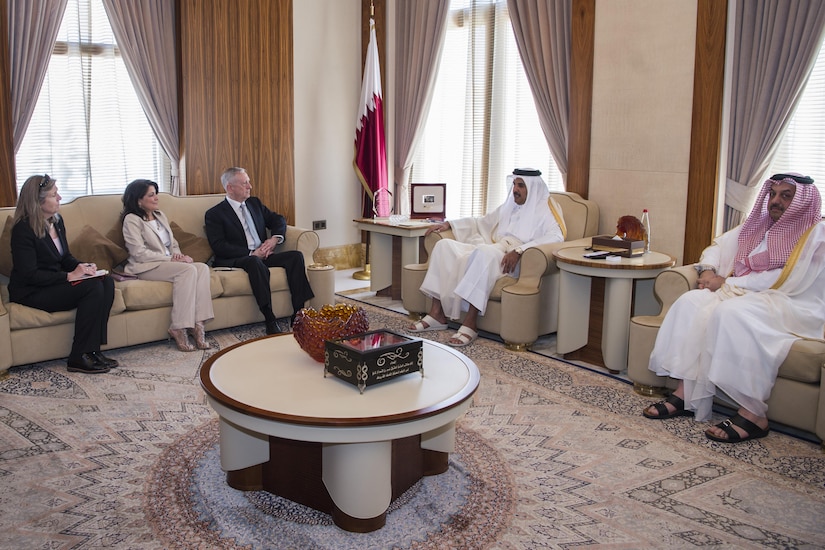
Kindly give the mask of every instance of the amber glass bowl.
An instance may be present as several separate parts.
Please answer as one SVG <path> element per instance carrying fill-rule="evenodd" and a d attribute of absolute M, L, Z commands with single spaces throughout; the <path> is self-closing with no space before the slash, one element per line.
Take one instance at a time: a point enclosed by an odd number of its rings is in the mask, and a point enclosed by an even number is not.
<path fill-rule="evenodd" d="M 345 304 L 336 305 L 325 305 L 319 311 L 312 308 L 305 308 L 298 311 L 293 324 L 293 334 L 302 349 L 318 362 L 325 363 L 325 341 L 342 338 L 369 331 L 369 322 L 364 308 Z"/>

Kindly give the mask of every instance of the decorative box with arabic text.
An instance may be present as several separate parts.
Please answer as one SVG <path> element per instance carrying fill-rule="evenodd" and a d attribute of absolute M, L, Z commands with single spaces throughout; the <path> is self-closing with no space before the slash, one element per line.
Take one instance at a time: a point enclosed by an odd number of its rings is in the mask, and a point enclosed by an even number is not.
<path fill-rule="evenodd" d="M 329 373 L 356 386 L 362 394 L 365 388 L 407 374 L 417 372 L 423 377 L 423 347 L 421 339 L 410 337 L 386 330 L 376 330 L 325 342 L 325 376 Z"/>

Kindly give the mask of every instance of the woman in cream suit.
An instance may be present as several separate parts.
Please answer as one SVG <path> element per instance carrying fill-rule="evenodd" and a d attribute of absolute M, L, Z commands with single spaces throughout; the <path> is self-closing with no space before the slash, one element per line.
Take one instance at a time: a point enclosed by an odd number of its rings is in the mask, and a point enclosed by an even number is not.
<path fill-rule="evenodd" d="M 204 323 L 214 317 L 210 289 L 210 268 L 203 263 L 193 262 L 192 258 L 181 253 L 179 246 L 172 233 L 168 219 L 158 208 L 158 186 L 154 181 L 140 179 L 132 182 L 127 186 L 122 199 L 124 208 L 121 214 L 124 240 L 130 256 L 124 271 L 144 280 L 165 281 L 172 283 L 172 300 L 171 323 L 168 331 L 180 351 L 191 351 L 211 348 L 206 340 Z M 193 338 L 195 346 L 189 340 L 189 334 Z"/>

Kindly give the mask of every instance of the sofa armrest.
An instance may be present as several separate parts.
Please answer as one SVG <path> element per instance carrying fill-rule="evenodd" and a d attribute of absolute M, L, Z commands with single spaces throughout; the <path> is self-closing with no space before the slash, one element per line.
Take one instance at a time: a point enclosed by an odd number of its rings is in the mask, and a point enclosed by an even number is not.
<path fill-rule="evenodd" d="M 279 247 L 278 251 L 298 250 L 303 254 L 305 265 L 310 265 L 314 263 L 314 254 L 319 247 L 320 241 L 318 234 L 312 230 L 291 226 L 287 226 L 284 242 Z"/>
<path fill-rule="evenodd" d="M 520 260 L 519 275 L 517 283 L 509 286 L 504 289 L 509 293 L 523 293 L 523 291 L 534 292 L 539 288 L 541 280 L 545 275 L 550 273 L 557 269 L 553 260 L 552 249 L 553 245 L 542 245 L 542 246 L 527 248 L 523 253 Z"/>
<path fill-rule="evenodd" d="M 6 351 L 0 355 L 0 374 L 8 370 L 12 364 L 12 351 L 10 335 L 10 322 L 8 309 L 0 298 L 0 348 Z"/>
<path fill-rule="evenodd" d="M 438 232 L 432 232 L 424 238 L 424 246 L 427 253 L 428 260 L 436 244 L 440 240 L 446 238 L 456 240 L 452 229 L 449 229 L 444 231 Z M 423 264 L 428 266 L 429 260 Z"/>
<path fill-rule="evenodd" d="M 660 317 L 664 316 L 678 297 L 690 290 L 697 288 L 698 275 L 693 265 L 687 265 L 672 268 L 661 272 L 656 278 L 654 284 L 654 294 L 662 306 Z"/>

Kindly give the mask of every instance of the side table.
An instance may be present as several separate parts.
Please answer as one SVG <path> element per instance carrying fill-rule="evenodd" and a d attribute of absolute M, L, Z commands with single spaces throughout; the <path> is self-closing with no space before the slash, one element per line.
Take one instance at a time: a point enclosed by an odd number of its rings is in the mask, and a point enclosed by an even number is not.
<path fill-rule="evenodd" d="M 370 232 L 370 290 L 382 296 L 388 296 L 394 300 L 401 300 L 401 271 L 404 265 L 419 263 L 423 244 L 421 240 L 432 223 L 423 221 L 410 220 L 399 224 L 391 224 L 387 218 L 362 218 L 354 220 L 360 230 Z"/>
<path fill-rule="evenodd" d="M 317 310 L 328 304 L 334 304 L 334 276 L 335 268 L 331 265 L 313 263 L 306 266 L 307 276 L 315 297 L 309 300 L 307 305 Z"/>
<path fill-rule="evenodd" d="M 629 328 L 634 299 L 634 282 L 647 279 L 653 280 L 659 273 L 675 264 L 675 258 L 667 254 L 654 252 L 631 258 L 622 258 L 618 261 L 593 260 L 583 257 L 589 251 L 583 246 L 559 249 L 553 253 L 560 271 L 559 318 L 557 333 L 557 352 L 562 355 L 583 348 L 588 342 L 589 331 L 591 279 L 595 277 L 605 278 L 604 310 L 601 345 L 605 367 L 613 374 L 627 370 Z M 636 304 L 652 303 L 654 299 L 651 285 L 642 293 L 638 287 L 635 298 Z"/>

